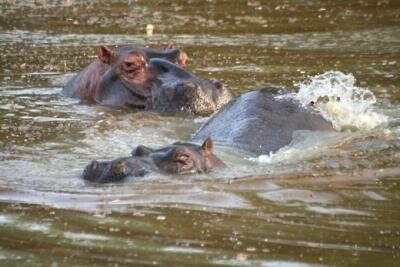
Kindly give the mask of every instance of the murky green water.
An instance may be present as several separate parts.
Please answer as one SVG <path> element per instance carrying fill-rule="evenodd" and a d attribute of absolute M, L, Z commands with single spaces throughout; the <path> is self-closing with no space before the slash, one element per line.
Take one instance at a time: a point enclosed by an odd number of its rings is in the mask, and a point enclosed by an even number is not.
<path fill-rule="evenodd" d="M 172 3 L 159 1 L 4 1 L 0 2 L 0 198 L 0 266 L 7 266 L 189 266 L 398 266 L 400 262 L 400 167 L 400 67 L 400 3 L 396 1 L 176 1 Z M 351 74 L 357 79 L 356 84 L 373 92 L 378 102 L 369 109 L 387 119 L 374 128 L 323 135 L 319 133 L 299 133 L 292 144 L 273 155 L 256 158 L 243 152 L 217 146 L 217 153 L 228 165 L 228 169 L 207 175 L 171 176 L 156 174 L 119 184 L 97 186 L 85 184 L 80 177 L 82 169 L 91 159 L 110 159 L 129 154 L 134 145 L 143 144 L 156 147 L 178 140 L 187 140 L 204 119 L 173 117 L 141 112 L 135 113 L 85 104 L 59 96 L 61 88 L 71 76 L 93 60 L 96 46 L 103 43 L 114 45 L 133 44 L 161 46 L 171 39 L 190 55 L 189 69 L 199 75 L 220 79 L 238 94 L 253 88 L 272 85 L 293 89 L 307 77 L 333 70 Z M 154 36 L 144 36 L 144 29 L 151 22 L 156 30 Z M 362 118 L 350 111 L 354 124 Z"/>

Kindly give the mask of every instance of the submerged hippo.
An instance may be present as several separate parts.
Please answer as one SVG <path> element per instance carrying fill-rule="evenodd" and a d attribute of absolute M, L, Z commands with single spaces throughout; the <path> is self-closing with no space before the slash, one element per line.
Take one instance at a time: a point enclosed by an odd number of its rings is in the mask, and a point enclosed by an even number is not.
<path fill-rule="evenodd" d="M 201 140 L 205 137 L 210 136 L 217 143 L 238 148 L 252 152 L 259 155 L 274 152 L 291 142 L 293 132 L 297 130 L 330 131 L 334 130 L 331 124 L 327 121 L 315 110 L 311 107 L 307 108 L 302 107 L 300 103 L 292 98 L 288 97 L 282 97 L 283 92 L 278 89 L 272 88 L 266 88 L 260 90 L 252 91 L 244 94 L 227 104 L 199 129 L 193 136 L 194 141 Z"/>
<path fill-rule="evenodd" d="M 152 149 L 141 145 L 135 148 L 132 152 L 132 156 L 120 158 L 112 161 L 99 162 L 94 160 L 84 169 L 83 178 L 88 181 L 102 183 L 120 181 L 129 176 L 143 176 L 153 169 L 162 172 L 172 174 L 201 173 L 208 172 L 212 170 L 225 167 L 225 165 L 218 157 L 213 154 L 213 141 L 208 137 L 201 146 L 195 144 L 178 142 L 168 146 L 158 149 Z"/>
<path fill-rule="evenodd" d="M 129 46 L 116 49 L 112 49 L 106 46 L 99 46 L 97 53 L 97 59 L 68 82 L 61 92 L 67 96 L 96 102 L 102 105 L 115 107 L 143 109 L 161 112 L 175 113 L 179 112 L 190 113 L 198 115 L 210 115 L 232 99 L 232 93 L 219 82 L 200 78 L 185 70 L 180 65 L 186 65 L 187 55 L 178 49 L 170 48 L 159 50 Z"/>

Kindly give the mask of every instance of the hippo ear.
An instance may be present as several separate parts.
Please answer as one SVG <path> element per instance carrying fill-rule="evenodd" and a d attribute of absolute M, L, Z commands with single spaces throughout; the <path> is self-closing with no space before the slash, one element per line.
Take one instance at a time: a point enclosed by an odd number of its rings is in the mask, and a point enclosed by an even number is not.
<path fill-rule="evenodd" d="M 187 65 L 187 61 L 189 60 L 189 58 L 185 51 L 179 50 L 178 63 L 180 65 L 184 67 L 188 66 Z"/>
<path fill-rule="evenodd" d="M 208 153 L 212 153 L 213 149 L 213 139 L 212 141 L 211 137 L 209 137 L 203 142 L 202 147 L 202 149 L 203 151 Z"/>
<path fill-rule="evenodd" d="M 131 153 L 133 157 L 139 157 L 146 156 L 153 152 L 154 150 L 148 147 L 141 145 L 137 146 Z"/>
<path fill-rule="evenodd" d="M 102 45 L 98 48 L 97 53 L 97 55 L 99 60 L 106 64 L 110 64 L 115 58 L 116 57 L 116 53 L 110 48 L 108 46 Z"/>

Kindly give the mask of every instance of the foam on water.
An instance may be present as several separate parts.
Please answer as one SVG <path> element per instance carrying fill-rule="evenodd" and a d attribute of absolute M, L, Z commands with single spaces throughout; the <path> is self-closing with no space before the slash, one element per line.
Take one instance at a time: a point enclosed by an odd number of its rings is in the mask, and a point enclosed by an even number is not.
<path fill-rule="evenodd" d="M 332 123 L 333 127 L 339 131 L 348 129 L 355 130 L 369 130 L 381 125 L 387 123 L 387 117 L 375 111 L 373 106 L 377 102 L 374 95 L 369 89 L 355 86 L 355 77 L 351 74 L 345 74 L 339 71 L 329 71 L 322 74 L 311 77 L 308 81 L 298 83 L 299 89 L 298 93 L 294 97 L 301 102 L 302 106 L 309 106 L 311 102 L 321 113 L 324 118 Z"/>
<path fill-rule="evenodd" d="M 338 133 L 330 133 L 307 131 L 298 131 L 293 133 L 293 139 L 291 143 L 276 152 L 249 159 L 252 161 L 269 164 L 286 163 L 294 163 L 300 159 L 305 160 L 318 154 L 319 152 L 324 151 L 331 145 L 341 140 L 346 135 L 345 130 L 360 131 L 364 131 L 371 130 L 379 126 L 386 125 L 389 117 L 374 110 L 374 106 L 376 99 L 373 93 L 368 89 L 355 86 L 356 80 L 352 74 L 345 74 L 339 71 L 329 71 L 322 74 L 311 77 L 306 81 L 298 83 L 299 88 L 298 93 L 283 95 L 276 98 L 293 98 L 297 100 L 305 107 L 309 107 L 311 103 L 320 112 L 323 117 L 331 123 Z"/>

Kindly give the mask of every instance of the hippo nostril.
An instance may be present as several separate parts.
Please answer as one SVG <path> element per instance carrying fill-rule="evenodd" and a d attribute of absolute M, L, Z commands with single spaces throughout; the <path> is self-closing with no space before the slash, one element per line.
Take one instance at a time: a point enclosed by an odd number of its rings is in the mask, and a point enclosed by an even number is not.
<path fill-rule="evenodd" d="M 221 90 L 224 88 L 223 82 L 222 84 L 220 81 L 214 80 L 213 83 L 216 88 L 216 89 Z"/>

